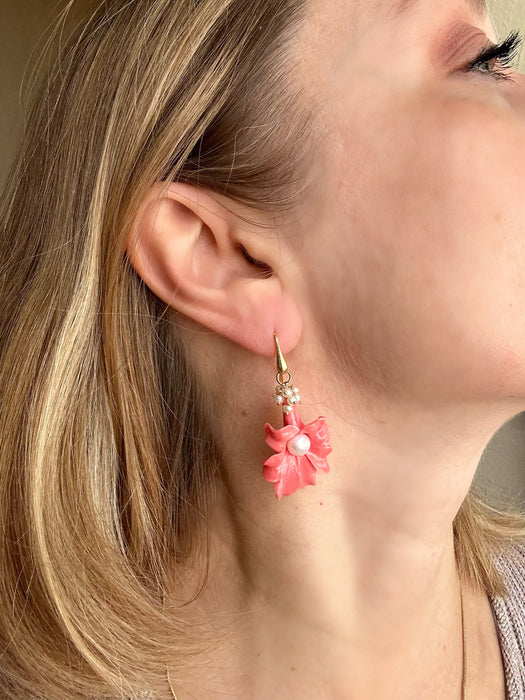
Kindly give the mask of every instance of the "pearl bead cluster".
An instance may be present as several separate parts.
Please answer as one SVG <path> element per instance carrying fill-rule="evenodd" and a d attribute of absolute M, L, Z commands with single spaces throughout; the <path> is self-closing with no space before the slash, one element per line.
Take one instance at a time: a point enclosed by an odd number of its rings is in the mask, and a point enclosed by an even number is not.
<path fill-rule="evenodd" d="M 291 380 L 283 383 L 278 383 L 275 389 L 273 396 L 275 403 L 281 406 L 284 414 L 289 415 L 293 410 L 295 405 L 302 401 L 300 394 L 299 389 L 291 384 Z"/>

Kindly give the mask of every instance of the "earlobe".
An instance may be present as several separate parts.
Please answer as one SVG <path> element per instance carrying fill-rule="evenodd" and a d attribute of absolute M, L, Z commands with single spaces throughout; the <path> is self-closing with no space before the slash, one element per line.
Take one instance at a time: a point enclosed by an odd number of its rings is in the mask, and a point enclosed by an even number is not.
<path fill-rule="evenodd" d="M 141 206 L 128 237 L 127 254 L 132 265 L 148 287 L 168 305 L 205 327 L 224 336 L 256 353 L 271 356 L 274 352 L 273 332 L 277 332 L 284 352 L 289 352 L 298 342 L 302 327 L 300 314 L 290 289 L 278 273 L 280 249 L 275 237 L 266 237 L 249 230 L 245 222 L 220 203 L 219 199 L 209 192 L 185 183 L 172 183 L 167 187 L 153 186 Z"/>

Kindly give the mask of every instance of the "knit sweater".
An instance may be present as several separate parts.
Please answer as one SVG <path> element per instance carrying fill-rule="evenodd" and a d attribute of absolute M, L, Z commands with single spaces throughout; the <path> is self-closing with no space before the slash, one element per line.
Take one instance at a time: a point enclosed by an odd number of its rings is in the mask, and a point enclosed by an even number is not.
<path fill-rule="evenodd" d="M 496 623 L 504 665 L 507 694 L 508 700 L 525 700 L 525 542 L 521 542 L 503 553 L 494 555 L 493 559 L 496 566 L 503 578 L 507 591 L 507 597 L 491 597 L 490 602 Z"/>

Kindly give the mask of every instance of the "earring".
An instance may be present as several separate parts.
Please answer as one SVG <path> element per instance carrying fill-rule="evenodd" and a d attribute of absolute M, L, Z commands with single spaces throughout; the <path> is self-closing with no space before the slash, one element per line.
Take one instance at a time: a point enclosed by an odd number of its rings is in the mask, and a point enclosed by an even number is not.
<path fill-rule="evenodd" d="M 296 407 L 301 401 L 299 389 L 292 384 L 292 377 L 280 348 L 277 336 L 274 332 L 277 364 L 277 384 L 273 396 L 276 403 L 282 407 L 283 415 L 283 428 L 274 429 L 269 423 L 265 423 L 266 443 L 277 452 L 263 463 L 263 473 L 266 480 L 275 484 L 275 492 L 278 500 L 284 495 L 292 495 L 298 488 L 317 483 L 318 473 L 331 471 L 326 458 L 332 451 L 329 442 L 329 432 L 325 417 L 320 417 L 314 422 L 304 425 L 300 418 Z"/>

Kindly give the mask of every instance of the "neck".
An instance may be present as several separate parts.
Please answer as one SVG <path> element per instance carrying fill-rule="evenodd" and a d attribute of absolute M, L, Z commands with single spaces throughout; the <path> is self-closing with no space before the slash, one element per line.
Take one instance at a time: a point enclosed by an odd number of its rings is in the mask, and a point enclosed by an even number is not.
<path fill-rule="evenodd" d="M 453 521 L 469 489 L 483 449 L 503 416 L 488 418 L 482 410 L 410 410 L 397 404 L 395 411 L 380 410 L 351 424 L 326 411 L 332 435 L 331 473 L 321 476 L 317 487 L 308 487 L 278 502 L 270 484 L 263 483 L 259 465 L 268 453 L 234 440 L 234 435 L 256 435 L 256 426 L 236 426 L 224 443 L 232 446 L 211 522 L 211 572 L 209 583 L 200 599 L 200 613 L 231 640 L 214 659 L 215 670 L 231 688 L 237 688 L 240 697 L 360 698 L 364 697 L 447 700 L 461 697 L 462 665 L 462 637 L 459 581 L 454 550 Z M 480 593 L 465 587 L 467 608 Z M 197 697 L 214 698 L 211 688 L 201 690 Z M 317 418 L 301 406 L 304 422 Z"/>

